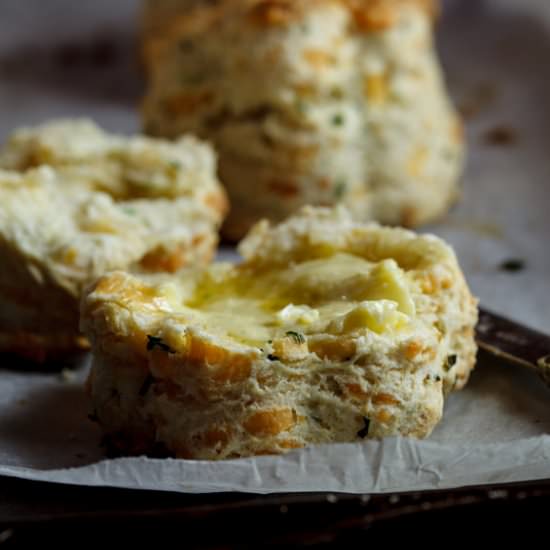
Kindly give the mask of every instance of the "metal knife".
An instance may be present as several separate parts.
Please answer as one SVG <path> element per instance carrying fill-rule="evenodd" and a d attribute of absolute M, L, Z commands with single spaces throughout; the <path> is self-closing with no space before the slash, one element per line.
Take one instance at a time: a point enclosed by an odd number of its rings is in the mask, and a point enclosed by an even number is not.
<path fill-rule="evenodd" d="M 498 358 L 535 370 L 547 385 L 550 386 L 550 336 L 544 334 L 484 309 L 480 307 L 478 324 L 476 328 L 476 338 L 479 348 Z"/>

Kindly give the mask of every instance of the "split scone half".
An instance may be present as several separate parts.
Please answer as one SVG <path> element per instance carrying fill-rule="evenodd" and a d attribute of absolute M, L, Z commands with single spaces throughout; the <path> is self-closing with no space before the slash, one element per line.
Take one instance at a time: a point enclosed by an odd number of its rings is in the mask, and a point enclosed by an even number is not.
<path fill-rule="evenodd" d="M 225 195 L 215 176 L 216 162 L 210 147 L 192 138 L 185 137 L 174 143 L 142 137 L 125 138 L 106 134 L 89 121 L 65 121 L 16 132 L 0 153 L 0 337 L 0 351 L 11 352 L 39 361 L 77 349 L 83 342 L 79 330 L 79 303 L 83 289 L 103 273 L 115 269 L 143 272 L 172 272 L 186 265 L 204 264 L 211 260 L 217 245 L 217 231 L 226 209 Z"/>
<path fill-rule="evenodd" d="M 194 9 L 206 0 L 143 0 L 143 8 L 141 18 L 141 32 L 143 44 L 146 48 L 151 41 L 161 38 L 175 16 L 180 15 L 187 10 Z"/>
<path fill-rule="evenodd" d="M 148 3 L 147 16 L 154 28 L 145 40 L 148 89 L 142 108 L 147 134 L 174 137 L 188 130 L 213 142 L 219 154 L 220 177 L 228 191 L 232 209 L 222 231 L 228 239 L 239 239 L 258 218 L 281 220 L 304 204 L 325 205 L 344 204 L 357 220 L 375 220 L 385 223 L 415 226 L 442 216 L 456 198 L 463 162 L 462 125 L 448 97 L 433 43 L 434 0 L 267 0 L 198 2 L 176 1 Z"/>
<path fill-rule="evenodd" d="M 353 222 L 346 211 L 306 208 L 275 228 L 261 221 L 239 246 L 245 261 L 237 265 L 216 263 L 205 269 L 183 271 L 174 276 L 138 277 L 119 271 L 103 276 L 83 299 L 81 327 L 92 343 L 94 360 L 88 384 L 96 417 L 111 445 L 123 453 L 155 453 L 160 449 L 179 458 L 216 459 L 282 452 L 312 444 L 355 441 L 397 434 L 422 438 L 429 434 L 442 416 L 444 395 L 465 385 L 475 360 L 474 328 L 478 311 L 451 248 L 435 236 L 419 236 L 409 231 Z"/>

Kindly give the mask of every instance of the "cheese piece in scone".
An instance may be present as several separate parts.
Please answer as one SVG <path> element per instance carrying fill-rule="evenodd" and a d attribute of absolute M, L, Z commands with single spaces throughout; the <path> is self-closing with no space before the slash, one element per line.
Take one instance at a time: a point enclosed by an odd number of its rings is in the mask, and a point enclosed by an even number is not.
<path fill-rule="evenodd" d="M 282 452 L 312 444 L 355 441 L 392 435 L 427 437 L 442 416 L 444 395 L 464 385 L 474 364 L 476 349 L 473 332 L 477 317 L 476 301 L 469 292 L 452 249 L 435 236 L 419 236 L 409 231 L 353 222 L 346 211 L 306 208 L 277 227 L 259 222 L 239 247 L 245 261 L 237 265 L 218 263 L 204 269 L 183 271 L 174 276 L 137 277 L 120 271 L 103 276 L 83 299 L 81 326 L 93 345 L 93 365 L 88 384 L 96 416 L 109 442 L 122 453 L 150 453 L 161 447 L 179 458 L 216 459 Z"/>
<path fill-rule="evenodd" d="M 188 130 L 213 142 L 220 156 L 220 177 L 228 192 L 233 207 L 222 230 L 229 239 L 238 239 L 259 218 L 281 220 L 304 204 L 326 205 L 345 204 L 356 219 L 415 226 L 444 215 L 458 194 L 458 183 L 462 170 L 464 149 L 461 123 L 448 96 L 433 44 L 433 14 L 435 2 L 428 0 L 268 0 L 201 2 L 192 9 L 182 0 L 177 16 L 177 1 L 149 4 L 148 12 L 157 29 L 146 45 L 148 88 L 143 105 L 144 124 L 148 134 L 173 137 Z"/>
<path fill-rule="evenodd" d="M 205 264 L 213 257 L 217 243 L 217 231 L 225 211 L 225 195 L 215 176 L 215 157 L 209 147 L 191 138 L 183 138 L 175 143 L 145 138 L 125 138 L 108 135 L 88 121 L 58 123 L 16 132 L 0 154 L 0 165 L 11 170 L 0 170 L 0 345 L 0 351 L 12 352 L 40 360 L 77 348 L 82 341 L 78 327 L 78 310 L 81 294 L 85 286 L 107 271 L 115 269 L 148 272 L 173 272 L 185 265 Z"/>

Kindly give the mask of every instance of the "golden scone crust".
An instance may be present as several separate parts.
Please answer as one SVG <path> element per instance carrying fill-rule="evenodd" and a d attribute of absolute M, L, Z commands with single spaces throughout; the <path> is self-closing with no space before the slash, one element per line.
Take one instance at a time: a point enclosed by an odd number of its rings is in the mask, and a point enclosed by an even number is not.
<path fill-rule="evenodd" d="M 216 459 L 282 452 L 312 444 L 355 441 L 398 434 L 425 438 L 441 418 L 444 396 L 453 389 L 461 389 L 475 363 L 476 348 L 473 331 L 477 318 L 477 303 L 468 290 L 452 249 L 435 236 L 420 236 L 406 230 L 353 222 L 347 211 L 307 208 L 274 228 L 266 221 L 258 223 L 239 247 L 245 261 L 237 265 L 220 263 L 201 270 L 184 270 L 173 277 L 157 276 L 138 277 L 119 271 L 103 276 L 83 299 L 80 326 L 92 343 L 93 365 L 88 383 L 95 415 L 110 443 L 124 453 L 152 453 L 160 447 L 178 458 Z"/>
<path fill-rule="evenodd" d="M 174 143 L 142 137 L 126 138 L 105 133 L 91 122 L 82 120 L 57 122 L 17 131 L 0 152 L 0 338 L 0 349 L 40 360 L 81 345 L 83 340 L 78 329 L 79 302 L 83 289 L 103 273 L 115 269 L 145 272 L 172 272 L 186 265 L 204 264 L 211 260 L 217 244 L 217 230 L 226 211 L 226 197 L 215 176 L 216 164 L 214 154 L 208 146 L 192 138 L 184 137 Z"/>
<path fill-rule="evenodd" d="M 164 26 L 157 21 L 157 31 L 145 39 L 148 90 L 143 103 L 144 125 L 149 134 L 173 137 L 188 130 L 213 142 L 219 154 L 220 178 L 227 188 L 232 209 L 222 231 L 227 238 L 238 239 L 261 216 L 279 221 L 304 204 L 329 206 L 341 203 L 351 211 L 355 219 L 415 226 L 443 215 L 456 197 L 464 158 L 462 125 L 446 93 L 432 38 L 434 2 L 407 0 L 241 0 L 211 3 L 198 2 L 177 12 L 177 2 L 171 2 Z M 148 9 L 163 19 L 163 7 Z"/>

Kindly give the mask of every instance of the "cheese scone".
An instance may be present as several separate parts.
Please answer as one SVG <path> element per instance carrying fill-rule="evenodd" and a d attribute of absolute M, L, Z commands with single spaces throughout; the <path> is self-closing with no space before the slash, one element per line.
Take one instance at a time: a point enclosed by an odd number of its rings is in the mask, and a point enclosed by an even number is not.
<path fill-rule="evenodd" d="M 451 248 L 435 236 L 419 236 L 410 231 L 354 222 L 346 211 L 307 208 L 274 228 L 265 220 L 255 226 L 239 247 L 244 260 L 241 264 L 216 263 L 205 269 L 185 270 L 171 278 L 160 276 L 138 277 L 119 271 L 103 276 L 82 300 L 81 327 L 93 345 L 93 364 L 88 384 L 96 417 L 109 443 L 123 453 L 153 453 L 161 447 L 176 458 L 217 459 L 282 452 L 312 444 L 355 441 L 399 434 L 421 438 L 429 434 L 442 416 L 444 395 L 465 385 L 475 360 L 474 328 L 477 318 L 477 303 L 469 291 Z"/>
<path fill-rule="evenodd" d="M 415 226 L 443 215 L 455 199 L 463 163 L 462 125 L 447 95 L 433 43 L 432 28 L 435 1 L 421 0 L 223 0 L 216 3 L 180 1 L 179 16 L 176 0 L 149 5 L 148 16 L 158 29 L 147 37 L 145 46 L 149 87 L 143 104 L 144 129 L 153 135 L 174 137 L 187 130 L 213 141 L 219 153 L 220 177 L 227 188 L 232 208 L 222 232 L 230 239 L 240 238 L 252 223 L 263 217 L 279 221 L 304 204 L 327 205 L 344 204 L 356 219 Z"/>
<path fill-rule="evenodd" d="M 174 16 L 180 15 L 186 11 L 201 5 L 206 0 L 144 0 L 141 29 L 144 45 L 150 41 L 161 37 L 165 30 L 171 23 Z"/>
<path fill-rule="evenodd" d="M 191 138 L 183 138 L 174 143 L 146 138 L 125 138 L 107 135 L 90 123 L 82 121 L 59 123 L 17 132 L 0 154 L 0 170 L 0 335 L 0 351 L 17 353 L 39 360 L 73 349 L 82 341 L 78 328 L 79 302 L 83 289 L 103 273 L 116 269 L 144 272 L 173 272 L 185 265 L 205 264 L 212 259 L 217 243 L 217 231 L 226 208 L 225 195 L 215 176 L 215 157 L 210 147 Z"/>

